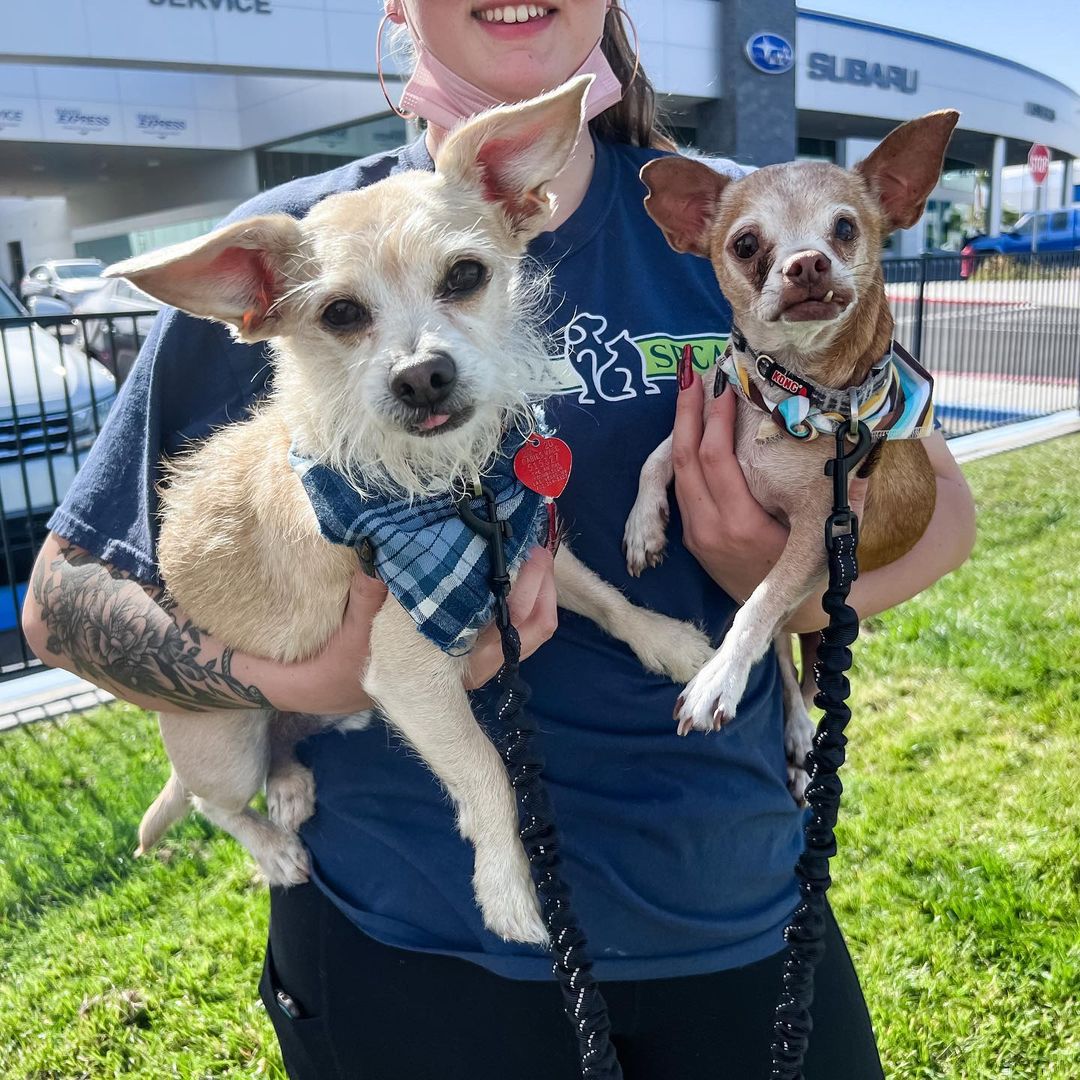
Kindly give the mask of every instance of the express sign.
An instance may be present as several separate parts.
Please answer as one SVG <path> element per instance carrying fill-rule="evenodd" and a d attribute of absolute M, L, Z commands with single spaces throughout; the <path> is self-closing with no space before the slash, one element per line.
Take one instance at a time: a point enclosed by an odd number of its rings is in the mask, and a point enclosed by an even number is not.
<path fill-rule="evenodd" d="M 1034 144 L 1029 151 L 1028 160 L 1029 167 L 1035 184 L 1040 185 L 1044 183 L 1048 177 L 1050 166 L 1050 152 L 1047 146 L 1040 144 Z"/>

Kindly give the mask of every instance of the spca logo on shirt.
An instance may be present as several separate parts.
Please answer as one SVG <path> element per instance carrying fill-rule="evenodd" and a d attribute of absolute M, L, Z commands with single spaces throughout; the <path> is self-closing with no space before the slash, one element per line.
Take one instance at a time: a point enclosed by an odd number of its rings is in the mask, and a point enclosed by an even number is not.
<path fill-rule="evenodd" d="M 559 374 L 562 394 L 576 394 L 579 404 L 595 404 L 600 401 L 619 402 L 662 393 L 656 380 L 674 380 L 685 345 L 691 344 L 695 368 L 701 375 L 711 369 L 727 347 L 728 335 L 707 332 L 690 337 L 675 338 L 662 332 L 631 337 L 627 329 L 614 330 L 604 316 L 583 311 L 559 333 L 561 350 L 553 359 Z"/>

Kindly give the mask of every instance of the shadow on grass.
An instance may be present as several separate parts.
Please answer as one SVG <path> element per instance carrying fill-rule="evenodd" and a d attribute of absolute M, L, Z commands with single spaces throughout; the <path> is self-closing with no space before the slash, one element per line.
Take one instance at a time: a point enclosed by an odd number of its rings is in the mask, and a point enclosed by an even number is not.
<path fill-rule="evenodd" d="M 124 880 L 131 872 L 139 820 L 167 775 L 167 765 L 151 718 L 128 705 L 116 705 L 64 721 L 43 721 L 0 736 L 0 816 L 7 824 L 0 832 L 0 935 L 57 904 Z M 173 834 L 183 844 L 205 843 L 212 834 L 211 826 L 193 817 Z"/>

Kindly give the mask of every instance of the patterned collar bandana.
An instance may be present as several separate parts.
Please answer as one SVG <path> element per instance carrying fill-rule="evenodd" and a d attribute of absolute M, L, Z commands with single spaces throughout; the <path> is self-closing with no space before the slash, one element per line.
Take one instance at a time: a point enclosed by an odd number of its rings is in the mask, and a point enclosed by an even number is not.
<path fill-rule="evenodd" d="M 292 448 L 289 456 L 290 464 L 303 483 L 324 537 L 332 543 L 356 548 L 364 568 L 375 572 L 413 619 L 421 633 L 449 655 L 469 653 L 479 630 L 491 621 L 495 605 L 490 586 L 491 562 L 487 544 L 464 523 L 456 512 L 452 493 L 412 499 L 405 493 L 360 495 L 343 475 L 298 453 Z M 513 457 L 525 439 L 516 429 L 507 435 L 494 460 L 482 473 L 484 483 L 494 494 L 499 518 L 510 522 L 511 534 L 504 542 L 507 563 L 511 572 L 520 566 L 534 545 L 545 541 L 548 520 L 543 497 L 525 487 L 514 474 Z M 484 498 L 476 498 L 469 505 L 483 516 Z"/>
<path fill-rule="evenodd" d="M 898 342 L 893 342 L 889 352 L 872 369 L 861 386 L 840 390 L 821 387 L 787 371 L 770 358 L 751 349 L 742 333 L 733 327 L 731 343 L 718 365 L 717 380 L 724 376 L 743 398 L 768 415 L 758 432 L 758 442 L 775 436 L 767 420 L 781 433 L 801 441 L 834 434 L 840 425 L 861 421 L 866 423 L 875 439 L 919 439 L 928 437 L 934 431 L 933 378 Z M 741 353 L 750 356 L 762 378 L 783 395 L 778 401 L 766 396 L 750 375 Z"/>

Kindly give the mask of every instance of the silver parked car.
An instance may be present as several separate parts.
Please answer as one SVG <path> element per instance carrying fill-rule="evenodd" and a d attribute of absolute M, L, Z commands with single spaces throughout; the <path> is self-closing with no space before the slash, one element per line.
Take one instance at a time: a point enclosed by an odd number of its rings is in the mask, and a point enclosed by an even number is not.
<path fill-rule="evenodd" d="M 70 260 L 50 260 L 39 264 L 30 269 L 20 283 L 20 291 L 24 301 L 36 296 L 49 296 L 73 305 L 83 294 L 99 288 L 103 285 L 102 274 L 106 266 L 99 259 L 74 259 Z"/>
<path fill-rule="evenodd" d="M 99 290 L 85 294 L 74 306 L 74 313 L 81 316 L 101 314 L 115 316 L 111 318 L 79 320 L 77 333 L 79 342 L 89 354 L 111 371 L 120 383 L 125 379 L 154 322 L 155 314 L 161 306 L 158 301 L 123 279 L 110 279 Z"/>

